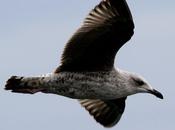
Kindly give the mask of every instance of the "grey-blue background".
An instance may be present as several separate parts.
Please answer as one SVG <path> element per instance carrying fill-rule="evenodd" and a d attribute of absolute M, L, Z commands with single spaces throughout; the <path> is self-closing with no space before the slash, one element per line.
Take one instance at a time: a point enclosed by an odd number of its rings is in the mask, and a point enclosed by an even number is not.
<path fill-rule="evenodd" d="M 48 95 L 39 93 L 34 95 L 27 95 L 11 93 L 3 90 L 6 81 L 12 75 L 23 75 L 28 76 L 41 74 L 51 72 L 60 64 L 60 57 L 65 44 L 72 34 L 80 25 L 83 19 L 87 14 L 100 0 L 0 0 L 0 87 L 0 130 L 87 130 L 94 129 L 98 130 L 105 129 L 95 122 L 83 108 L 81 108 L 77 101 L 56 95 Z M 115 66 L 131 71 L 139 73 L 147 79 L 153 87 L 161 91 L 166 99 L 160 100 L 150 95 L 140 94 L 129 97 L 127 101 L 127 106 L 123 117 L 118 125 L 111 129 L 126 130 L 151 130 L 155 129 L 160 130 L 171 130 L 175 128 L 175 111 L 175 85 L 174 87 L 175 77 L 174 75 L 175 71 L 175 51 L 174 53 L 175 45 L 174 41 L 175 33 L 175 0 L 128 0 L 128 3 L 132 11 L 136 27 L 135 34 L 130 42 L 123 47 L 118 54 Z"/>

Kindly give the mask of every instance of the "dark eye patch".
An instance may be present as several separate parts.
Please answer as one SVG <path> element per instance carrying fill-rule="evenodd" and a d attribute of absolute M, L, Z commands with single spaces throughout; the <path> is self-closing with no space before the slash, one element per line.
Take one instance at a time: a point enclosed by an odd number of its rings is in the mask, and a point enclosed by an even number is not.
<path fill-rule="evenodd" d="M 136 85 L 137 86 L 141 86 L 145 84 L 143 80 L 142 82 L 142 80 L 133 78 L 134 82 Z"/>

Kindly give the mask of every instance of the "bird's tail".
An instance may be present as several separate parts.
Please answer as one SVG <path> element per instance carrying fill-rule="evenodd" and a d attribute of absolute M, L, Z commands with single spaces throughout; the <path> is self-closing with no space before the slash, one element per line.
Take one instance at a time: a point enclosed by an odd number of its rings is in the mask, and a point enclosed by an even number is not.
<path fill-rule="evenodd" d="M 37 77 L 35 78 L 26 78 L 17 76 L 13 76 L 6 82 L 5 89 L 6 90 L 11 90 L 12 92 L 21 93 L 29 94 L 33 94 L 37 92 L 43 91 L 43 88 L 40 88 L 37 82 L 38 82 L 38 78 Z"/>

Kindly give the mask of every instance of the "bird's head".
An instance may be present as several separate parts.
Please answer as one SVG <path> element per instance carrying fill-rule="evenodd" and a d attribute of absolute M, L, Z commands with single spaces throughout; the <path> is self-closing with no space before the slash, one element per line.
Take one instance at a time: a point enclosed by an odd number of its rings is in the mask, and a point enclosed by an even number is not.
<path fill-rule="evenodd" d="M 163 95 L 158 91 L 152 88 L 150 84 L 149 86 L 149 83 L 143 78 L 142 77 L 135 74 L 132 74 L 130 81 L 131 80 L 130 82 L 134 85 L 132 86 L 135 87 L 138 92 L 148 93 L 152 94 L 161 99 L 163 99 Z"/>
<path fill-rule="evenodd" d="M 152 88 L 150 84 L 142 77 L 137 74 L 124 71 L 119 70 L 121 71 L 119 72 L 123 74 L 122 75 L 126 78 L 125 80 L 129 81 L 127 82 L 127 86 L 129 86 L 133 92 L 138 93 L 148 93 L 152 94 L 161 99 L 163 99 L 163 95 L 158 91 L 157 90 Z"/>

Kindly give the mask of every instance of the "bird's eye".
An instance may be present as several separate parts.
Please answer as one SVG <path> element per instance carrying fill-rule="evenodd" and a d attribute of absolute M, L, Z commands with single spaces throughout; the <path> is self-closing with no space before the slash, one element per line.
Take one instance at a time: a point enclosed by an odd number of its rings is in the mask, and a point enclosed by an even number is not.
<path fill-rule="evenodd" d="M 140 87 L 141 86 L 145 84 L 144 83 L 142 80 L 138 80 L 137 83 Z"/>
<path fill-rule="evenodd" d="M 134 79 L 134 81 L 136 85 L 137 86 L 141 86 L 145 84 L 143 80 L 138 79 Z"/>

